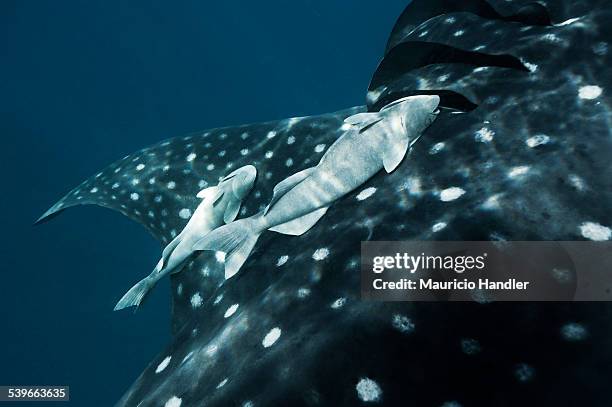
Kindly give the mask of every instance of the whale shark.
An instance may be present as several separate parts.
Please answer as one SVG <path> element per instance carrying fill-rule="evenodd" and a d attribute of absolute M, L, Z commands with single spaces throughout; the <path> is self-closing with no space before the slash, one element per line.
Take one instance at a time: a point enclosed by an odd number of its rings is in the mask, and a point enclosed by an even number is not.
<path fill-rule="evenodd" d="M 42 221 L 76 204 L 94 204 L 117 210 L 144 225 L 165 246 L 189 221 L 180 215 L 198 208 L 197 191 L 216 183 L 230 170 L 249 164 L 258 168 L 258 181 L 238 212 L 242 218 L 264 211 L 276 185 L 300 168 L 311 168 L 344 132 L 345 119 L 358 113 L 375 112 L 398 98 L 420 94 L 439 94 L 441 107 L 462 106 L 463 114 L 443 108 L 425 135 L 392 173 L 380 172 L 331 206 L 319 224 L 296 240 L 277 233 L 264 233 L 238 275 L 225 281 L 223 257 L 203 251 L 184 266 L 190 271 L 171 275 L 172 338 L 127 390 L 116 406 L 358 406 L 415 406 L 610 405 L 609 378 L 612 374 L 610 346 L 612 311 L 608 303 L 499 303 L 487 301 L 486 292 L 473 292 L 476 302 L 456 303 L 369 302 L 360 300 L 359 245 L 364 240 L 575 240 L 604 241 L 612 239 L 611 174 L 612 138 L 610 129 L 612 73 L 610 14 L 606 0 L 567 1 L 546 0 L 551 25 L 526 24 L 454 9 L 439 9 L 407 27 L 398 26 L 394 45 L 409 44 L 380 55 L 389 75 L 382 75 L 357 107 L 312 116 L 207 130 L 157 143 L 108 166 L 80 184 L 51 208 Z M 472 53 L 512 56 L 512 66 L 470 64 L 465 58 Z M 490 0 L 489 4 L 503 16 L 514 15 L 527 1 Z M 410 50 L 424 49 L 418 62 L 400 65 Z M 438 51 L 457 49 L 451 61 Z M 412 11 L 417 1 L 408 4 L 405 15 Z"/>
<path fill-rule="evenodd" d="M 209 250 L 225 252 L 225 279 L 234 276 L 245 262 L 262 232 L 267 230 L 290 235 L 302 235 L 313 227 L 324 215 L 334 202 L 359 187 L 383 168 L 390 173 L 401 163 L 409 148 L 435 119 L 439 102 L 439 96 L 414 96 L 398 100 L 375 113 L 360 113 L 344 119 L 349 129 L 331 145 L 316 166 L 305 169 L 290 176 L 275 186 L 272 199 L 261 214 L 234 222 L 211 232 L 194 244 L 193 250 Z"/>
<path fill-rule="evenodd" d="M 120 299 L 114 310 L 118 310 L 133 306 L 139 306 L 144 297 L 157 282 L 166 275 L 180 272 L 183 264 L 193 253 L 192 246 L 208 233 L 225 223 L 231 222 L 237 217 L 242 201 L 250 191 L 253 186 L 257 172 L 255 167 L 248 165 L 235 170 L 221 179 L 218 185 L 206 188 L 199 192 L 196 196 L 203 200 L 196 209 L 185 227 L 164 249 L 161 258 L 151 274 L 137 283 Z"/>

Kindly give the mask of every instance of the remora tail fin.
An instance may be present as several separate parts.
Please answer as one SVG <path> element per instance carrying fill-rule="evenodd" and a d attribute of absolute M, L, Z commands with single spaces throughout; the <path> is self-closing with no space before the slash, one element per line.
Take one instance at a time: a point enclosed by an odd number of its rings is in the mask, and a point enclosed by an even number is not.
<path fill-rule="evenodd" d="M 248 258 L 256 243 L 261 232 L 256 232 L 252 226 L 252 219 L 242 219 L 220 227 L 211 232 L 194 244 L 193 249 L 195 251 L 209 250 L 214 251 L 220 251 L 226 253 L 225 264 L 225 278 L 229 279 L 237 273 Z"/>
<path fill-rule="evenodd" d="M 149 276 L 147 276 L 136 284 L 119 300 L 114 309 L 115 311 L 134 306 L 138 307 L 149 292 L 156 282 L 156 280 Z"/>

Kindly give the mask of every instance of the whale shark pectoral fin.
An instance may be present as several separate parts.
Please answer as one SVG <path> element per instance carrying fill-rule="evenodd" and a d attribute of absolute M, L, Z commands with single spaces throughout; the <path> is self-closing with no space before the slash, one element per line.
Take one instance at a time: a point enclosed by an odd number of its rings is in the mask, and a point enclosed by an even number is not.
<path fill-rule="evenodd" d="M 375 124 L 382 120 L 381 114 L 374 112 L 369 113 L 359 113 L 348 117 L 343 121 L 346 123 L 359 128 L 360 132 L 365 130 Z"/>
<path fill-rule="evenodd" d="M 297 236 L 302 235 L 314 226 L 328 210 L 329 206 L 321 208 L 301 217 L 277 226 L 273 227 L 268 230 L 283 234 Z"/>
<path fill-rule="evenodd" d="M 407 137 L 402 137 L 401 139 L 391 142 L 387 143 L 386 147 L 382 154 L 384 168 L 387 173 L 394 171 L 404 158 L 408 150 L 409 146 L 409 141 Z"/>
<path fill-rule="evenodd" d="M 235 220 L 238 215 L 241 204 L 241 201 L 235 199 L 231 199 L 227 206 L 226 210 L 225 210 L 223 219 L 226 224 L 231 222 Z"/>
<path fill-rule="evenodd" d="M 222 189 L 217 186 L 212 186 L 214 187 L 209 187 L 202 190 L 196 195 L 197 197 L 202 199 L 211 200 L 212 204 L 215 205 L 220 199 L 223 195 L 224 193 Z"/>
<path fill-rule="evenodd" d="M 292 188 L 301 182 L 309 176 L 313 171 L 315 167 L 310 167 L 292 175 L 280 182 L 274 187 L 273 192 L 273 196 L 270 202 L 264 211 L 264 216 L 268 212 L 271 207 L 286 193 Z"/>

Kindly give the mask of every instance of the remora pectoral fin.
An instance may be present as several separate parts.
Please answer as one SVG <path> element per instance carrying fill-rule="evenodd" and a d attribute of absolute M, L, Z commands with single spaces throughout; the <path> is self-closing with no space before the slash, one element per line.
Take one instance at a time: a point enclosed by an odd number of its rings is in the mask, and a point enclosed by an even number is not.
<path fill-rule="evenodd" d="M 404 137 L 399 140 L 395 140 L 386 144 L 385 149 L 382 155 L 384 168 L 387 173 L 394 171 L 404 158 L 408 150 L 409 146 L 409 141 L 407 137 Z"/>
<path fill-rule="evenodd" d="M 211 200 L 212 205 L 216 204 L 223 195 L 223 190 L 217 186 L 212 186 L 214 187 L 209 187 L 202 190 L 195 196 L 202 199 Z"/>
<path fill-rule="evenodd" d="M 287 178 L 276 185 L 273 190 L 273 196 L 270 202 L 264 211 L 264 216 L 268 212 L 271 207 L 287 192 L 306 178 L 311 174 L 315 167 L 311 167 L 303 170 L 292 175 Z"/>
<path fill-rule="evenodd" d="M 240 207 L 241 205 L 241 201 L 235 199 L 231 199 L 227 206 L 226 210 L 225 210 L 223 219 L 226 224 L 231 222 L 235 220 L 239 212 Z"/>
<path fill-rule="evenodd" d="M 319 220 L 327 211 L 329 207 L 323 207 L 299 218 L 293 220 L 280 225 L 278 225 L 269 229 L 271 231 L 288 235 L 298 236 L 303 234 L 313 227 Z"/>
<path fill-rule="evenodd" d="M 358 127 L 360 131 L 363 131 L 382 120 L 381 115 L 375 112 L 371 113 L 359 113 L 348 117 L 343 121 L 346 123 Z"/>

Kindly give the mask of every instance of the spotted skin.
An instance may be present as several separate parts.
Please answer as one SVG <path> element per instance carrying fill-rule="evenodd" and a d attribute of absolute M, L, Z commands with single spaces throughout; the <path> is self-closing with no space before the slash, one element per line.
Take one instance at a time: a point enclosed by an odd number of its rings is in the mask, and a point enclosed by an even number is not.
<path fill-rule="evenodd" d="M 448 27 L 438 26 L 435 40 L 466 46 L 483 45 L 514 52 L 532 47 L 533 54 L 518 54 L 537 67 L 533 72 L 489 75 L 488 71 L 464 71 L 462 66 L 441 66 L 431 80 L 448 75 L 448 83 L 459 83 L 458 91 L 479 95 L 479 107 L 468 114 L 442 113 L 394 173 L 376 176 L 328 210 L 325 220 L 299 238 L 266 233 L 236 279 L 219 286 L 223 257 L 212 254 L 193 263 L 194 271 L 173 278 L 175 336 L 120 400 L 117 406 L 313 406 L 404 405 L 425 406 L 610 405 L 609 379 L 612 374 L 612 308 L 606 303 L 387 303 L 359 301 L 359 245 L 362 240 L 609 240 L 612 217 L 610 213 L 612 137 L 610 133 L 611 99 L 610 16 L 600 1 L 546 1 L 555 25 L 580 16 L 574 23 L 521 31 L 521 25 L 456 13 Z M 122 202 L 135 219 L 134 210 L 143 211 L 159 191 L 172 198 L 174 214 L 199 187 L 191 184 L 210 172 L 210 182 L 222 174 L 215 169 L 227 162 L 256 165 L 261 176 L 244 216 L 267 204 L 273 186 L 289 174 L 311 166 L 341 133 L 342 119 L 363 109 L 340 113 L 224 130 L 228 135 L 205 147 L 205 139 L 195 145 L 209 152 L 209 161 L 194 160 L 198 176 L 173 172 L 174 189 L 127 189 Z M 173 139 L 184 160 L 187 140 Z M 157 225 L 151 229 L 161 237 L 170 238 L 169 231 Z M 199 292 L 202 304 L 195 309 L 189 300 Z M 80 191 L 105 185 L 92 179 Z M 176 215 L 168 225 L 178 228 L 183 221 Z M 562 41 L 550 43 L 548 34 L 554 34 Z M 130 193 L 139 193 L 139 200 L 129 201 Z M 237 304 L 234 312 L 226 318 L 227 309 Z M 93 204 L 109 202 L 88 197 Z M 65 204 L 76 203 L 74 195 Z M 170 357 L 162 371 L 156 371 Z"/>

